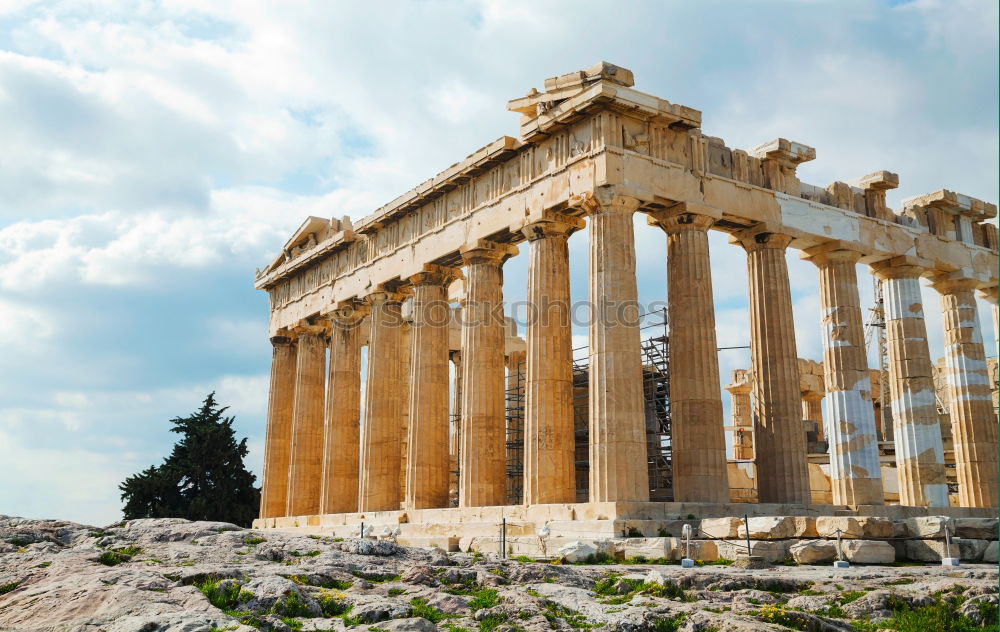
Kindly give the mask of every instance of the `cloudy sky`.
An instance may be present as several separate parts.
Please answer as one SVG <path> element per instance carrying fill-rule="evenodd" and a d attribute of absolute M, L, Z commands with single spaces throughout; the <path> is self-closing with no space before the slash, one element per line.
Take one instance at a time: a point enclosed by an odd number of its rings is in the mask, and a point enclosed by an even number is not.
<path fill-rule="evenodd" d="M 901 175 L 889 203 L 943 187 L 997 202 L 997 3 L 993 1 L 634 2 L 626 12 L 609 2 L 511 0 L 379 2 L 74 1 L 0 0 L 0 481 L 0 514 L 66 518 L 100 525 L 120 518 L 117 485 L 124 477 L 165 457 L 174 441 L 167 419 L 193 411 L 212 389 L 236 416 L 239 434 L 250 439 L 252 469 L 260 470 L 270 351 L 266 336 L 267 298 L 252 288 L 255 267 L 265 265 L 306 215 L 360 217 L 500 135 L 517 135 L 517 117 L 503 105 L 551 77 L 607 60 L 634 70 L 638 89 L 702 110 L 704 131 L 742 149 L 781 135 L 816 147 L 819 159 L 800 168 L 802 180 L 821 185 L 887 168 Z M 712 241 L 721 346 L 747 345 L 744 254 L 716 234 Z M 820 358 L 815 269 L 789 252 L 801 357 Z M 642 299 L 664 298 L 663 234 L 639 223 L 637 227 Z M 586 235 L 573 238 L 574 297 L 585 294 Z M 513 300 L 524 297 L 526 254 L 508 263 L 506 295 Z M 933 354 L 942 355 L 937 297 L 925 294 Z M 747 364 L 745 351 L 722 352 L 723 371 Z M 868 278 L 862 277 L 863 298 L 871 295 Z M 987 340 L 993 335 L 984 309 Z"/>

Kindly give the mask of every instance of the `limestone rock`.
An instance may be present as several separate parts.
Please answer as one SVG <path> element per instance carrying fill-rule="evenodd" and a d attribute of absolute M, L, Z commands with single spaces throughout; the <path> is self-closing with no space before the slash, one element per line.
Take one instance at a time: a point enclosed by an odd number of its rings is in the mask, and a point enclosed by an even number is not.
<path fill-rule="evenodd" d="M 390 556 L 397 555 L 400 551 L 399 545 L 387 540 L 374 540 L 366 538 L 351 538 L 344 541 L 341 547 L 343 551 L 360 555 L 385 556 Z"/>
<path fill-rule="evenodd" d="M 597 549 L 590 545 L 581 541 L 574 541 L 558 549 L 558 555 L 565 561 L 570 563 L 581 562 L 585 561 L 590 556 L 596 555 Z"/>
<path fill-rule="evenodd" d="M 765 517 L 752 517 L 748 520 L 751 539 L 764 540 L 777 540 L 791 538 L 808 538 L 817 536 L 815 518 L 800 516 L 767 516 Z M 741 524 L 737 530 L 737 537 L 744 539 L 747 535 L 747 526 Z"/>
<path fill-rule="evenodd" d="M 918 538 L 933 538 L 944 537 L 946 525 L 950 522 L 949 518 L 942 516 L 922 516 L 918 517 L 908 518 L 902 521 L 906 536 Z"/>
<path fill-rule="evenodd" d="M 290 599 L 295 599 L 303 604 L 313 617 L 322 615 L 322 610 L 315 599 L 300 589 L 298 585 L 291 581 L 282 577 L 271 576 L 251 580 L 242 586 L 242 590 L 246 591 L 254 596 L 244 604 L 251 611 L 264 613 L 275 609 L 279 612 L 283 612 L 283 604 Z"/>
<path fill-rule="evenodd" d="M 906 557 L 910 560 L 936 562 L 948 556 L 945 541 L 929 540 L 910 540 L 905 542 Z M 957 557 L 962 560 L 973 562 L 982 560 L 985 551 L 990 543 L 985 540 L 951 538 L 950 557 Z"/>
<path fill-rule="evenodd" d="M 854 564 L 889 564 L 895 561 L 896 553 L 895 549 L 889 542 L 868 540 L 842 540 L 842 552 L 847 561 Z"/>
<path fill-rule="evenodd" d="M 813 540 L 795 543 L 789 547 L 788 552 L 798 564 L 816 564 L 825 562 L 829 562 L 836 559 L 837 554 L 836 543 L 831 541 L 817 540 Z"/>
<path fill-rule="evenodd" d="M 895 532 L 893 522 L 887 518 L 862 516 L 855 517 L 843 516 L 819 516 L 815 520 L 817 535 L 824 538 L 835 538 L 837 534 L 837 529 L 840 529 L 842 538 L 892 538 Z"/>
<path fill-rule="evenodd" d="M 432 587 L 441 585 L 440 583 L 431 573 L 429 568 L 418 566 L 413 566 L 406 571 L 401 577 L 400 581 L 407 584 L 422 585 Z"/>
<path fill-rule="evenodd" d="M 699 528 L 701 532 L 713 538 L 724 539 L 737 538 L 740 527 L 744 524 L 741 519 L 733 517 L 719 518 L 702 519 Z"/>
<path fill-rule="evenodd" d="M 954 534 L 962 538 L 990 540 L 998 540 L 998 519 L 994 518 L 958 518 L 954 520 L 955 527 Z"/>
<path fill-rule="evenodd" d="M 990 541 L 983 554 L 982 561 L 985 563 L 997 563 L 1000 559 L 1000 544 L 996 541 Z"/>
<path fill-rule="evenodd" d="M 407 618 L 392 620 L 380 625 L 379 628 L 393 632 L 437 632 L 438 629 L 436 625 L 427 619 L 418 617 L 416 618 Z"/>
<path fill-rule="evenodd" d="M 761 557 L 769 562 L 777 562 L 782 560 L 787 556 L 788 546 L 787 542 L 771 540 L 751 540 L 751 555 Z M 741 540 L 733 541 L 717 541 L 719 558 L 734 560 L 738 557 L 747 555 L 746 542 Z"/>

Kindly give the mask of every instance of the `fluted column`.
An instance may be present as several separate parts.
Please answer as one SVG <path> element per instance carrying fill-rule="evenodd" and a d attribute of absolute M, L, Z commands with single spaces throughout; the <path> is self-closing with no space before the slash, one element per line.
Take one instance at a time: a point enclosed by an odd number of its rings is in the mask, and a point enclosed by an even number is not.
<path fill-rule="evenodd" d="M 584 221 L 576 218 L 554 214 L 541 221 L 527 225 L 521 230 L 531 243 L 528 273 L 528 301 L 530 308 L 526 334 L 527 346 L 527 377 L 525 389 L 524 468 L 524 504 L 573 503 L 576 499 L 572 358 L 572 336 L 570 316 L 570 290 L 568 236 L 584 226 Z"/>
<path fill-rule="evenodd" d="M 832 503 L 838 505 L 868 505 L 884 503 L 877 435 L 871 396 L 870 372 L 868 367 L 860 299 L 857 284 L 856 264 L 861 254 L 848 250 L 826 249 L 806 251 L 806 258 L 814 263 L 819 269 L 824 351 L 823 359 L 826 409 L 826 439 L 829 445 Z"/>
<path fill-rule="evenodd" d="M 732 371 L 731 383 L 724 388 L 731 394 L 731 418 L 733 431 L 734 460 L 750 460 L 754 459 L 753 436 L 752 430 L 753 424 L 750 393 L 752 389 L 748 371 L 740 369 Z"/>
<path fill-rule="evenodd" d="M 977 282 L 970 279 L 938 279 L 933 285 L 941 294 L 948 391 L 947 401 L 951 419 L 960 507 L 997 507 L 998 481 L 998 451 L 997 420 L 993 410 L 990 383 L 975 294 Z"/>
<path fill-rule="evenodd" d="M 459 478 L 460 474 L 459 469 L 461 403 L 462 391 L 462 376 L 461 351 L 450 351 L 450 358 L 454 368 L 454 386 L 452 390 L 452 399 L 450 421 L 449 450 L 449 506 L 457 506 L 458 502 Z"/>
<path fill-rule="evenodd" d="M 632 219 L 640 200 L 626 196 L 610 195 L 600 190 L 585 205 L 590 218 L 589 299 L 592 311 L 589 333 L 589 486 L 591 502 L 627 501 L 648 501 L 649 495 L 643 387 L 636 277 L 635 245 Z"/>
<path fill-rule="evenodd" d="M 900 505 L 912 506 L 949 506 L 943 456 L 943 447 L 933 381 L 933 372 L 928 345 L 919 280 L 924 268 L 901 261 L 889 260 L 872 266 L 882 283 L 885 306 L 886 332 L 895 449 L 899 482 Z"/>
<path fill-rule="evenodd" d="M 409 278 L 413 287 L 411 337 L 411 353 L 409 383 L 409 431 L 404 508 L 418 509 L 447 507 L 449 476 L 449 363 L 448 332 L 450 313 L 447 296 L 447 285 L 456 277 L 455 270 L 427 264 L 424 271 Z"/>
<path fill-rule="evenodd" d="M 325 436 L 321 501 L 321 513 L 344 513 L 357 511 L 358 506 L 360 435 L 361 377 L 360 370 L 361 346 L 363 320 L 368 311 L 367 306 L 353 303 L 345 303 L 331 314 L 329 373 L 327 383 Z"/>
<path fill-rule="evenodd" d="M 402 324 L 400 309 L 402 294 L 380 288 L 366 297 L 371 310 L 367 362 L 365 408 L 360 474 L 358 511 L 364 511 L 399 510 L 400 444 L 403 424 L 402 405 L 401 347 L 400 343 Z"/>
<path fill-rule="evenodd" d="M 323 464 L 325 391 L 326 325 L 305 325 L 296 328 L 297 339 L 296 383 L 293 410 L 287 502 L 287 516 L 315 515 L 319 513 Z"/>
<path fill-rule="evenodd" d="M 264 518 L 286 516 L 292 420 L 295 391 L 296 347 L 293 340 L 287 336 L 276 336 L 270 339 L 273 346 L 264 461 L 260 517 Z"/>
<path fill-rule="evenodd" d="M 518 252 L 515 246 L 481 240 L 475 244 L 462 249 L 462 257 L 466 267 L 466 295 L 462 310 L 462 357 L 463 381 L 461 415 L 459 502 L 462 507 L 505 505 L 506 474 L 505 453 L 505 424 L 504 319 L 502 297 L 502 262 Z"/>
<path fill-rule="evenodd" d="M 711 217 L 694 213 L 666 211 L 649 217 L 667 234 L 668 316 L 670 327 L 670 354 L 679 361 L 670 363 L 670 403 L 674 501 L 729 503 L 729 494 L 715 320 L 708 233 L 715 220 Z"/>
<path fill-rule="evenodd" d="M 748 256 L 751 369 L 755 408 L 755 448 L 759 503 L 792 503 L 807 504 L 811 502 L 806 456 L 806 440 L 801 418 L 800 383 L 790 288 L 785 251 L 792 237 L 775 233 L 757 232 L 743 234 L 738 237 Z"/>

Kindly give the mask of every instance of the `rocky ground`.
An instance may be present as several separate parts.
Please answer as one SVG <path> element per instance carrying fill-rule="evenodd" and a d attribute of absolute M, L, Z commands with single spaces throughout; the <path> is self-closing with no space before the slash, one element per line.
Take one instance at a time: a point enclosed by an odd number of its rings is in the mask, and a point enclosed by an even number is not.
<path fill-rule="evenodd" d="M 998 573 L 995 565 L 862 567 L 836 571 L 828 566 L 779 566 L 765 570 L 743 570 L 720 564 L 689 569 L 668 565 L 578 565 L 485 558 L 481 555 L 402 547 L 388 541 L 331 538 L 242 529 L 230 524 L 169 519 L 129 521 L 99 528 L 58 521 L 40 521 L 0 516 L 0 630 L 147 632 L 159 631 L 348 630 L 355 632 L 537 632 L 603 629 L 615 632 L 798 630 L 836 631 L 889 629 L 930 631 L 996 630 Z"/>

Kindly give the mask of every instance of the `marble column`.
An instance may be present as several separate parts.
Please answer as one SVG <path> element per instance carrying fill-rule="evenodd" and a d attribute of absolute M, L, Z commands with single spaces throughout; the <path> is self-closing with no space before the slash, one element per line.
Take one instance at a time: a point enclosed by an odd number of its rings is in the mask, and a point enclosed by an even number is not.
<path fill-rule="evenodd" d="M 884 503 L 879 454 L 860 300 L 857 282 L 856 264 L 860 257 L 858 252 L 820 246 L 805 252 L 804 256 L 818 266 L 823 333 L 823 355 L 826 419 L 825 436 L 829 446 L 832 503 L 836 505 L 875 505 Z"/>
<path fill-rule="evenodd" d="M 403 324 L 400 311 L 403 294 L 379 288 L 366 298 L 371 310 L 366 375 L 365 412 L 360 470 L 358 510 L 362 512 L 399 510 L 400 446 L 403 423 L 402 403 L 401 346 L 401 332 Z"/>
<path fill-rule="evenodd" d="M 359 483 L 358 473 L 360 445 L 361 347 L 363 320 L 368 311 L 365 305 L 348 303 L 341 306 L 331 314 L 329 371 L 327 383 L 325 436 L 321 501 L 321 513 L 346 513 L 358 511 Z"/>
<path fill-rule="evenodd" d="M 293 409 L 287 501 L 287 516 L 315 515 L 319 513 L 323 465 L 325 394 L 326 325 L 306 325 L 296 328 L 297 340 L 296 382 Z"/>
<path fill-rule="evenodd" d="M 715 220 L 709 216 L 686 212 L 669 211 L 650 215 L 650 221 L 660 226 L 667 234 L 668 310 L 670 355 L 681 360 L 670 364 L 670 406 L 672 429 L 673 492 L 675 502 L 729 502 L 729 494 L 724 431 L 708 233 Z"/>
<path fill-rule="evenodd" d="M 934 286 L 941 294 L 948 392 L 947 401 L 951 421 L 958 486 L 959 504 L 963 507 L 996 507 L 998 490 L 998 450 L 997 419 L 993 410 L 991 388 L 975 293 L 978 283 L 970 279 L 943 279 L 935 280 Z"/>
<path fill-rule="evenodd" d="M 732 372 L 731 383 L 724 388 L 731 394 L 731 418 L 733 429 L 734 460 L 753 460 L 754 456 L 752 428 L 753 424 L 751 402 L 751 392 L 752 388 L 748 372 L 738 368 Z"/>
<path fill-rule="evenodd" d="M 286 516 L 289 468 L 289 455 L 295 387 L 296 347 L 294 342 L 289 336 L 276 336 L 270 339 L 273 347 L 266 436 L 260 517 L 264 518 Z"/>
<path fill-rule="evenodd" d="M 456 277 L 455 270 L 426 264 L 424 271 L 408 279 L 413 287 L 409 387 L 409 429 L 404 509 L 440 508 L 448 506 L 449 462 L 449 356 L 448 341 L 450 314 L 446 287 Z"/>
<path fill-rule="evenodd" d="M 450 358 L 454 368 L 454 379 L 452 391 L 452 400 L 450 416 L 449 455 L 449 506 L 458 506 L 459 475 L 460 427 L 461 410 L 462 380 L 461 351 L 450 351 Z"/>
<path fill-rule="evenodd" d="M 610 195 L 600 190 L 584 204 L 590 218 L 589 299 L 592 311 L 589 332 L 589 493 L 591 502 L 648 501 L 649 497 L 642 363 L 641 357 L 633 216 L 639 205 L 639 200 L 626 196 Z"/>
<path fill-rule="evenodd" d="M 770 232 L 751 232 L 737 236 L 748 255 L 748 264 L 751 365 L 755 411 L 755 448 L 759 503 L 811 503 L 806 455 L 806 439 L 801 417 L 800 384 L 791 296 L 785 252 L 792 237 Z"/>
<path fill-rule="evenodd" d="M 466 267 L 466 293 L 462 311 L 462 359 L 463 381 L 461 414 L 459 504 L 463 507 L 504 505 L 505 501 L 506 482 L 505 443 L 505 375 L 504 354 L 505 326 L 502 297 L 502 263 L 518 252 L 515 246 L 481 240 L 462 249 L 461 254 Z"/>
<path fill-rule="evenodd" d="M 943 447 L 933 381 L 933 370 L 928 346 L 919 279 L 925 269 L 900 258 L 872 265 L 873 269 L 882 282 L 885 307 L 886 332 L 894 437 L 901 505 L 947 507 L 949 503 L 943 456 Z"/>
<path fill-rule="evenodd" d="M 531 307 L 526 331 L 527 351 L 527 377 L 525 391 L 524 466 L 524 504 L 573 503 L 576 499 L 572 356 L 572 335 L 570 315 L 570 289 L 568 236 L 586 224 L 578 218 L 554 214 L 541 221 L 526 225 L 522 231 L 531 244 L 528 274 L 528 302 Z"/>

